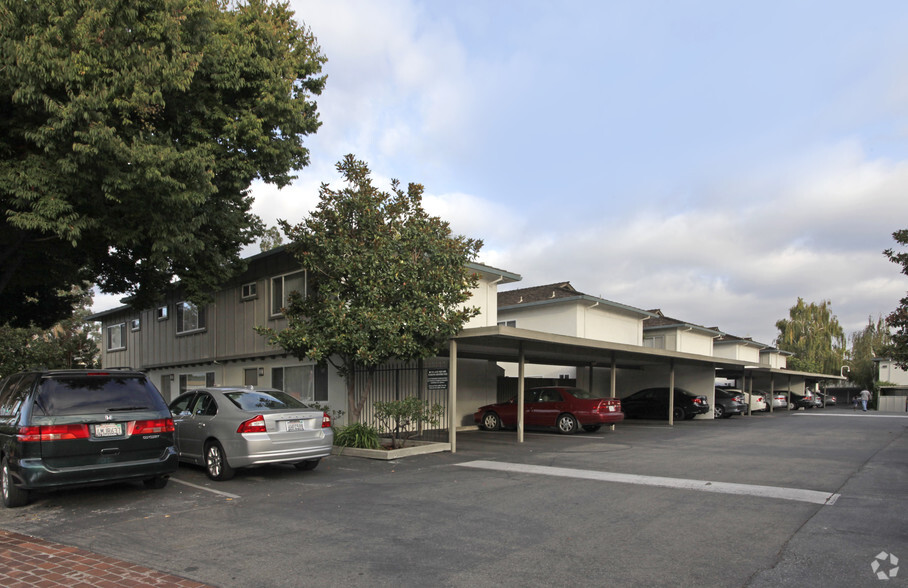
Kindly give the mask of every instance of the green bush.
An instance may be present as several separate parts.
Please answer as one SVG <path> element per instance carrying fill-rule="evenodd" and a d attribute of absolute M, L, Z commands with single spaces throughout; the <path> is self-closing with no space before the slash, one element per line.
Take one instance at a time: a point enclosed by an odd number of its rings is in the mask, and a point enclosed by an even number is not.
<path fill-rule="evenodd" d="M 428 425 L 437 425 L 444 413 L 444 409 L 440 404 L 431 405 L 413 396 L 402 400 L 382 402 L 378 401 L 374 403 L 374 415 L 383 429 L 391 433 L 392 443 L 392 449 L 402 447 L 406 442 L 413 431 L 411 426 L 421 422 Z"/>
<path fill-rule="evenodd" d="M 343 427 L 339 427 L 335 433 L 334 444 L 343 447 L 350 447 L 364 449 L 379 449 L 381 446 L 379 434 L 376 428 L 366 424 L 360 423 L 354 423 Z"/>

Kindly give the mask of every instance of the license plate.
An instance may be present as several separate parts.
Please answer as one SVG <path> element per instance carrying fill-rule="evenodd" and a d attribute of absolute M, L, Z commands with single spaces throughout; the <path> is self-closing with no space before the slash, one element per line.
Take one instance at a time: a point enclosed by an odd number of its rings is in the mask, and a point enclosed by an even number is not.
<path fill-rule="evenodd" d="M 304 421 L 287 421 L 287 431 L 302 431 L 306 430 Z"/>
<path fill-rule="evenodd" d="M 107 423 L 105 424 L 98 424 L 94 426 L 94 435 L 97 437 L 110 437 L 122 435 L 122 425 L 118 423 Z"/>

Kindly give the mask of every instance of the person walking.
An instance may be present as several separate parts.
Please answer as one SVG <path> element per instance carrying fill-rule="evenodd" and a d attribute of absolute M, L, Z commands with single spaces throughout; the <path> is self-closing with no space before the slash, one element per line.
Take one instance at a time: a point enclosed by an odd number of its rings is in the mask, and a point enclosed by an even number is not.
<path fill-rule="evenodd" d="M 867 389 L 863 389 L 860 394 L 860 397 L 863 411 L 865 412 L 867 411 L 868 403 L 871 398 L 871 394 Z"/>

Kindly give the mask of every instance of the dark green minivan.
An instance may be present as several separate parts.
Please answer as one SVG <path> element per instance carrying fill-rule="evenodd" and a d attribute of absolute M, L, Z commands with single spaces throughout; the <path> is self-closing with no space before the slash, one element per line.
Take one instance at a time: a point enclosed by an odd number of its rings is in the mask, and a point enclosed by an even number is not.
<path fill-rule="evenodd" d="M 125 480 L 142 480 L 148 488 L 163 488 L 178 465 L 172 416 L 161 394 L 143 373 L 129 369 L 59 370 L 25 372 L 9 376 L 0 383 L 0 486 L 5 507 L 15 507 L 27 504 L 31 490 L 52 490 L 65 487 L 100 484 Z"/>

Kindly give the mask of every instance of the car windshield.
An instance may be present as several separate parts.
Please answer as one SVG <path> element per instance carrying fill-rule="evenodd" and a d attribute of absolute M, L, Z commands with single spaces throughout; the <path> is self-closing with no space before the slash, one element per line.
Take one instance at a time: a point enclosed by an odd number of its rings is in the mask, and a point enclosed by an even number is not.
<path fill-rule="evenodd" d="M 603 397 L 599 394 L 597 394 L 587 390 L 578 388 L 570 388 L 566 390 L 569 394 L 578 399 L 597 399 Z"/>
<path fill-rule="evenodd" d="M 268 391 L 258 391 L 251 390 L 247 391 L 225 392 L 225 396 L 235 405 L 242 410 L 254 412 L 264 410 L 299 409 L 309 409 L 309 407 L 293 397 L 283 392 L 274 390 Z"/>
<path fill-rule="evenodd" d="M 96 376 L 55 377 L 43 379 L 34 405 L 47 416 L 90 414 L 145 410 L 167 410 L 163 398 L 155 387 L 143 377 L 134 376 L 120 377 L 105 376 Z"/>

